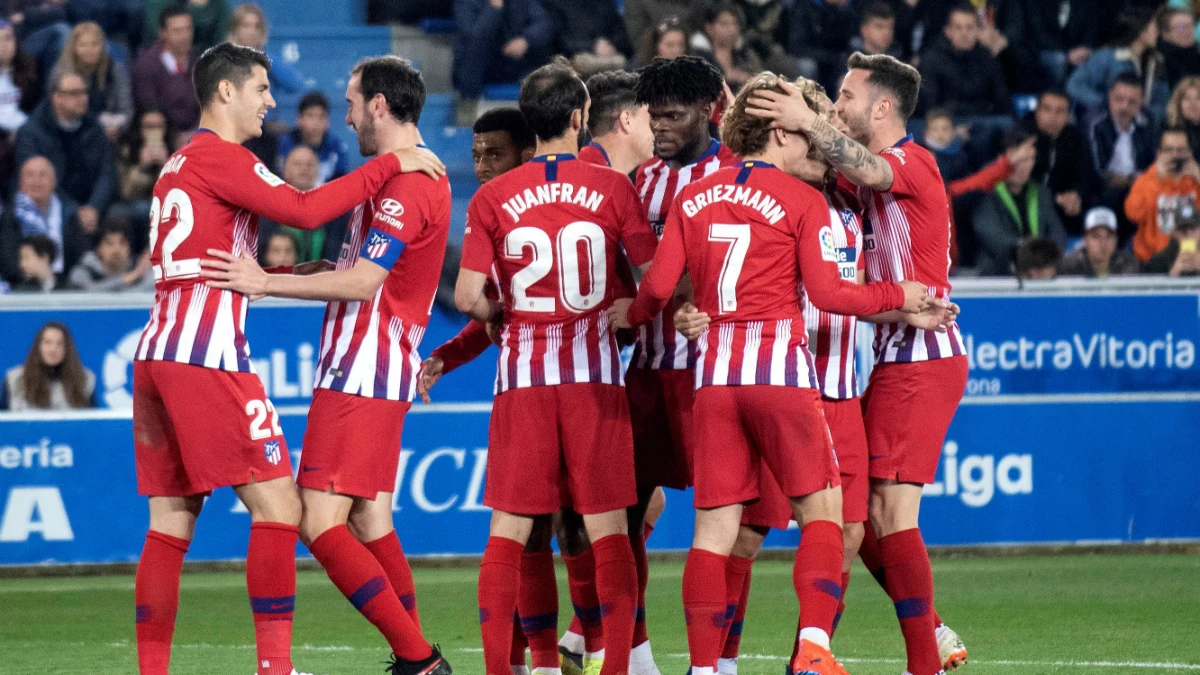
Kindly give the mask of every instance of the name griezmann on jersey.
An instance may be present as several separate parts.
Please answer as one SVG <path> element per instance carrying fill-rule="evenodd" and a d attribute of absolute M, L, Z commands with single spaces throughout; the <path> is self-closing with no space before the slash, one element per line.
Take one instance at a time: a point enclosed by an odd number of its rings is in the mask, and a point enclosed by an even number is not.
<path fill-rule="evenodd" d="M 710 188 L 682 202 L 681 206 L 688 217 L 693 217 L 704 208 L 720 202 L 728 202 L 745 206 L 758 211 L 773 225 L 786 216 L 784 209 L 770 196 L 763 194 L 761 190 L 744 186 L 726 185 L 719 185 Z"/>
<path fill-rule="evenodd" d="M 515 194 L 500 205 L 512 219 L 514 223 L 519 222 L 521 214 L 532 207 L 555 203 L 567 203 L 581 206 L 593 212 L 597 212 L 606 196 L 585 186 L 578 186 L 563 182 L 552 182 L 532 188 L 527 188 L 520 194 Z"/>

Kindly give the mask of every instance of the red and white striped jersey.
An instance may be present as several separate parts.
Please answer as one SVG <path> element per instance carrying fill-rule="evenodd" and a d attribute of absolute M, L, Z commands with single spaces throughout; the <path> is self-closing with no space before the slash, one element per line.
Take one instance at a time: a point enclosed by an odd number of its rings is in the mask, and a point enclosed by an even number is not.
<path fill-rule="evenodd" d="M 226 251 L 234 255 L 256 254 L 258 214 L 282 223 L 311 230 L 343 213 L 375 191 L 400 170 L 398 159 L 390 154 L 370 162 L 354 173 L 309 192 L 299 192 L 269 171 L 250 151 L 203 129 L 166 161 L 153 190 L 150 227 L 150 259 L 156 282 L 156 299 L 135 356 L 136 360 L 164 360 L 229 371 L 254 372 L 244 331 L 248 300 L 242 293 L 208 287 L 200 275 L 200 262 L 209 248 Z"/>
<path fill-rule="evenodd" d="M 424 174 L 414 173 L 393 177 L 375 197 L 355 208 L 335 269 L 350 269 L 361 259 L 370 260 L 390 271 L 371 301 L 332 301 L 327 304 L 314 386 L 366 397 L 412 402 L 422 361 L 417 349 L 425 332 L 441 272 L 449 228 L 452 195 L 446 176 L 435 182 Z"/>
<path fill-rule="evenodd" d="M 657 239 L 647 223 L 636 194 L 627 177 L 615 171 L 580 161 L 570 154 L 542 155 L 484 184 L 470 202 L 461 267 L 486 274 L 495 265 L 506 306 L 496 386 L 497 394 L 515 388 L 585 382 L 622 385 L 619 349 L 604 312 L 622 292 L 615 266 L 620 245 L 634 264 L 644 264 L 652 257 Z"/>
<path fill-rule="evenodd" d="M 813 358 L 817 385 L 823 397 L 838 400 L 854 398 L 860 395 L 855 366 L 858 321 L 856 317 L 822 311 L 810 302 L 802 284 L 801 292 L 804 319 L 808 334 L 808 348 Z M 863 269 L 861 229 L 857 206 L 850 195 L 837 191 L 826 195 L 831 209 L 831 235 L 840 277 L 844 280 L 857 283 L 859 271 Z"/>
<path fill-rule="evenodd" d="M 892 283 L 860 285 L 841 279 L 833 233 L 835 213 L 821 193 L 765 162 L 746 161 L 693 183 L 681 191 L 668 218 L 663 238 L 627 317 L 633 325 L 645 324 L 671 297 L 685 269 L 691 274 L 697 308 L 711 317 L 710 327 L 698 340 L 700 353 L 696 369 L 696 386 L 756 384 L 816 388 L 815 367 L 809 353 L 800 296 L 801 283 L 817 306 L 852 315 L 872 314 L 902 307 L 905 298 L 901 286 Z"/>
<path fill-rule="evenodd" d="M 694 162 L 673 171 L 668 162 L 659 158 L 651 158 L 636 171 L 636 187 L 649 221 L 656 234 L 661 238 L 665 222 L 677 195 L 684 186 L 712 174 L 721 168 L 738 163 L 738 156 L 714 138 L 708 149 Z M 669 302 L 653 322 L 638 329 L 637 340 L 631 362 L 632 367 L 655 369 L 686 369 L 694 367 L 697 355 L 696 346 L 674 329 L 674 302 Z"/>
<path fill-rule="evenodd" d="M 864 252 L 868 279 L 874 281 L 894 281 L 915 280 L 927 284 L 932 295 L 948 300 L 951 289 L 948 277 L 950 264 L 950 218 L 945 187 L 932 154 L 907 136 L 894 146 L 885 149 L 879 154 L 893 167 L 893 185 L 885 191 L 853 186 L 844 177 L 839 180 L 840 187 L 855 190 L 864 208 Z M 958 326 L 953 323 L 945 333 L 921 330 L 901 322 L 877 325 L 874 345 L 876 362 L 917 362 L 966 354 Z"/>

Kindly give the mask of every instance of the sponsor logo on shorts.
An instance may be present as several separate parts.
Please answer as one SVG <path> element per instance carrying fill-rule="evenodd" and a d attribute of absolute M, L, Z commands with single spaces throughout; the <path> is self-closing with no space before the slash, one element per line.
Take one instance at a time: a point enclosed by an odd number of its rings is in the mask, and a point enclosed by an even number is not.
<path fill-rule="evenodd" d="M 280 441 L 275 440 L 264 442 L 264 454 L 267 461 L 272 465 L 276 465 L 282 460 L 281 447 Z"/>

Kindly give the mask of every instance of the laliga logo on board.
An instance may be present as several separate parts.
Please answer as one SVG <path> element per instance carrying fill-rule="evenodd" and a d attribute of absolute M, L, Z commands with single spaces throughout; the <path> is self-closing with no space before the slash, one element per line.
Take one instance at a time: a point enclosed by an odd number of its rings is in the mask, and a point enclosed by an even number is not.
<path fill-rule="evenodd" d="M 10 488 L 0 511 L 0 543 L 26 543 L 32 535 L 37 535 L 44 541 L 70 541 L 74 539 L 72 526 L 59 488 L 54 486 L 24 485 Z M 70 469 L 74 467 L 74 452 L 70 445 L 58 443 L 52 444 L 49 438 L 43 437 L 37 443 L 20 446 L 14 445 L 0 446 L 0 470 Z"/>
<path fill-rule="evenodd" d="M 991 502 L 998 488 L 1002 494 L 1012 496 L 1033 493 L 1033 462 L 1031 454 L 1007 454 L 997 459 L 992 455 L 965 455 L 959 459 L 959 447 L 956 441 L 947 441 L 944 447 L 943 460 L 940 468 L 942 480 L 924 486 L 923 494 L 927 496 L 958 496 L 965 505 L 976 508 L 984 507 Z"/>

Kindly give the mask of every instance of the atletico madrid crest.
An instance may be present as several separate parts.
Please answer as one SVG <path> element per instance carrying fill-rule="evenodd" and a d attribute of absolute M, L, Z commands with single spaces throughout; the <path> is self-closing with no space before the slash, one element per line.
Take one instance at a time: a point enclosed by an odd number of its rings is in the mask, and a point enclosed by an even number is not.
<path fill-rule="evenodd" d="M 281 460 L 281 449 L 280 442 L 276 440 L 266 441 L 264 445 L 264 452 L 266 460 L 273 465 L 277 465 Z"/>
<path fill-rule="evenodd" d="M 367 246 L 367 254 L 370 259 L 379 259 L 386 253 L 390 245 L 391 241 L 389 237 L 373 232 Z"/>

